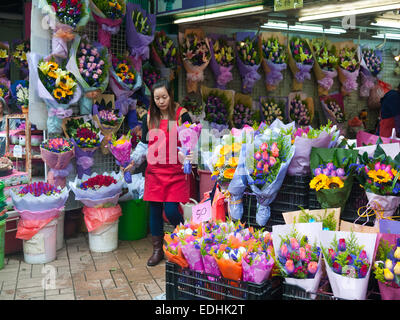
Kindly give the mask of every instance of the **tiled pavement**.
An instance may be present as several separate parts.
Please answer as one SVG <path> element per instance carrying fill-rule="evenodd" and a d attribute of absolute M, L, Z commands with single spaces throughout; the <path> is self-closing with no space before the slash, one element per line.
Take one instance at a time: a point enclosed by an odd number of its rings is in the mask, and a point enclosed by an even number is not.
<path fill-rule="evenodd" d="M 165 291 L 165 260 L 155 267 L 146 267 L 147 260 L 152 252 L 152 248 L 150 235 L 146 238 L 135 241 L 119 241 L 118 247 L 115 251 L 107 253 L 96 253 L 89 250 L 88 233 L 78 233 L 74 238 L 65 239 L 63 248 L 57 251 L 57 259 L 49 263 L 32 265 L 24 262 L 23 252 L 5 256 L 5 266 L 0 272 L 0 300 L 150 300 L 161 297 Z"/>

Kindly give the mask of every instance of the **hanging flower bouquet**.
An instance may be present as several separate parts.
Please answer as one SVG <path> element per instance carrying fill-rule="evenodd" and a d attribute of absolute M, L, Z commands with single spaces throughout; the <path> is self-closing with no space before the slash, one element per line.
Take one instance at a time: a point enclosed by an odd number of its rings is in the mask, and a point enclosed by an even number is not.
<path fill-rule="evenodd" d="M 26 80 L 17 80 L 12 84 L 10 89 L 13 102 L 14 102 L 18 109 L 23 110 L 24 107 L 28 107 L 29 103 L 29 82 Z"/>
<path fill-rule="evenodd" d="M 252 34 L 241 32 L 236 33 L 236 60 L 239 72 L 242 80 L 242 84 L 241 89 L 243 93 L 247 94 L 251 93 L 253 88 L 255 84 L 261 77 L 257 71 L 260 67 L 261 61 L 260 53 L 258 49 L 258 38 Z"/>
<path fill-rule="evenodd" d="M 55 138 L 44 141 L 40 146 L 41 156 L 43 160 L 50 169 L 50 171 L 48 174 L 48 182 L 58 187 L 64 188 L 66 185 L 66 177 L 70 174 L 72 170 L 72 166 L 70 162 L 74 155 L 74 145 L 69 141 L 63 138 Z"/>
<path fill-rule="evenodd" d="M 382 300 L 400 300 L 400 238 L 398 234 L 379 233 L 377 238 L 373 271 L 377 280 Z"/>
<path fill-rule="evenodd" d="M 54 185 L 40 181 L 29 184 L 21 188 L 17 192 L 12 189 L 9 191 L 13 202 L 14 208 L 20 213 L 20 219 L 18 224 L 16 238 L 25 240 L 29 240 L 39 231 L 54 219 L 58 218 L 60 212 L 63 210 L 69 195 L 69 190 L 66 188 L 55 187 Z"/>
<path fill-rule="evenodd" d="M 8 104 L 11 93 L 10 90 L 10 81 L 5 78 L 0 78 L 0 97 L 4 99 L 6 102 Z"/>
<path fill-rule="evenodd" d="M 153 41 L 151 50 L 152 56 L 152 60 L 157 68 L 161 71 L 161 76 L 171 81 L 175 78 L 175 72 L 178 66 L 178 58 L 179 56 L 178 49 L 173 40 L 162 30 L 155 33 L 154 41 Z"/>
<path fill-rule="evenodd" d="M 316 222 L 314 223 L 300 223 L 285 225 L 276 225 L 272 227 L 272 233 L 274 249 L 276 256 L 276 262 L 286 283 L 299 286 L 308 292 L 316 293 L 318 289 L 322 275 L 321 257 L 322 259 L 321 249 L 319 246 L 319 235 L 322 230 L 322 222 Z"/>
<path fill-rule="evenodd" d="M 98 111 L 98 107 L 96 103 L 93 108 L 93 119 L 97 125 L 100 130 L 101 134 L 104 136 L 102 140 L 100 145 L 102 153 L 105 155 L 110 152 L 108 146 L 109 141 L 111 141 L 113 135 L 118 131 L 122 124 L 125 116 L 118 117 L 115 110 L 101 109 L 103 110 Z"/>
<path fill-rule="evenodd" d="M 322 208 L 341 208 L 342 212 L 350 194 L 353 185 L 354 175 L 354 165 L 357 161 L 358 150 L 354 150 L 337 148 L 317 148 L 313 147 L 310 156 L 310 166 L 313 178 L 310 183 L 310 188 L 316 190 L 317 199 L 321 205 Z"/>
<path fill-rule="evenodd" d="M 369 97 L 370 91 L 374 86 L 379 74 L 383 69 L 383 55 L 382 51 L 369 48 L 365 47 L 366 48 L 362 48 L 361 53 L 362 58 L 360 66 L 361 81 L 360 94 L 361 97 Z"/>
<path fill-rule="evenodd" d="M 327 273 L 334 297 L 352 300 L 365 300 L 366 298 L 372 262 L 377 235 L 376 233 L 363 233 L 339 231 L 322 231 L 320 234 L 321 246 L 326 266 Z"/>
<path fill-rule="evenodd" d="M 357 167 L 357 179 L 365 190 L 370 206 L 376 210 L 380 211 L 383 210 L 383 217 L 392 217 L 400 204 L 400 183 L 398 179 L 400 175 L 400 160 L 398 155 L 394 159 L 387 155 L 380 145 L 379 142 L 372 157 L 369 157 L 367 152 L 359 155 L 359 164 Z M 374 222 L 377 226 L 378 219 Z"/>
<path fill-rule="evenodd" d="M 260 97 L 260 106 L 263 119 L 267 126 L 269 126 L 277 119 L 278 119 L 283 122 L 284 122 L 284 117 L 286 102 L 284 98 L 262 97 Z"/>
<path fill-rule="evenodd" d="M 186 76 L 187 93 L 197 92 L 198 82 L 202 82 L 204 79 L 204 71 L 208 65 L 211 59 L 210 47 L 208 39 L 204 35 L 203 30 L 191 29 L 186 29 L 184 33 L 179 33 L 180 51 L 182 57 L 183 65 L 187 73 Z"/>
<path fill-rule="evenodd" d="M 198 123 L 205 118 L 205 114 L 203 108 L 202 103 L 199 103 L 197 99 L 193 97 L 192 99 L 190 96 L 186 96 L 181 102 L 181 106 L 187 110 L 188 110 L 190 116 L 193 122 Z"/>
<path fill-rule="evenodd" d="M 329 94 L 329 91 L 333 84 L 333 80 L 337 75 L 337 71 L 336 71 L 339 60 L 336 51 L 336 47 L 331 44 L 329 40 L 323 39 L 319 39 L 315 38 L 308 42 L 313 55 L 313 58 L 315 62 L 313 67 L 314 73 L 317 79 L 318 85 L 318 92 L 320 96 L 325 96 Z"/>
<path fill-rule="evenodd" d="M 341 92 L 343 96 L 347 95 L 358 88 L 357 78 L 359 74 L 360 68 L 360 57 L 359 48 L 352 42 L 342 42 L 340 43 L 335 43 L 336 49 L 338 53 L 339 60 L 338 71 L 338 78 L 342 86 L 341 88 Z"/>
<path fill-rule="evenodd" d="M 80 28 L 84 27 L 90 19 L 89 0 L 39 0 L 38 6 L 42 11 L 42 13 L 49 16 L 52 21 L 55 21 L 55 26 L 52 39 L 52 56 L 59 57 L 64 59 L 68 57 L 68 48 L 67 43 L 73 40 L 75 36 L 74 33 Z"/>
<path fill-rule="evenodd" d="M 12 60 L 16 65 L 20 71 L 22 79 L 26 79 L 28 78 L 29 70 L 27 55 L 30 51 L 30 41 L 28 40 L 14 40 L 13 43 Z"/>
<path fill-rule="evenodd" d="M 226 37 L 219 35 L 209 34 L 210 44 L 211 58 L 210 62 L 210 66 L 215 78 L 216 82 L 216 87 L 221 89 L 225 89 L 228 83 L 233 80 L 232 71 L 235 62 L 235 58 L 233 46 L 229 43 Z"/>
<path fill-rule="evenodd" d="M 149 89 L 150 90 L 152 90 L 152 86 L 159 80 L 161 79 L 161 74 L 159 70 L 150 64 L 148 63 L 147 63 L 143 65 L 143 81 L 145 84 Z"/>
<path fill-rule="evenodd" d="M 288 60 L 289 66 L 294 76 L 293 83 L 293 91 L 301 91 L 305 80 L 311 80 L 311 70 L 315 62 L 307 41 L 298 37 L 294 37 L 289 41 Z"/>
<path fill-rule="evenodd" d="M 112 135 L 112 140 L 108 142 L 110 151 L 115 158 L 117 166 L 127 167 L 130 163 L 130 156 L 132 148 L 131 138 L 132 138 L 130 130 L 127 135 L 122 135 L 118 140 L 114 132 Z M 132 181 L 131 173 L 127 170 L 124 174 L 124 178 L 126 183 L 130 184 Z"/>
<path fill-rule="evenodd" d="M 130 50 L 130 53 L 134 60 L 136 66 L 136 70 L 141 70 L 141 61 L 148 60 L 150 56 L 150 46 L 154 39 L 156 24 L 156 15 L 148 13 L 146 10 L 142 9 L 141 5 L 132 3 L 127 3 L 126 28 L 126 33 L 127 45 Z"/>
<path fill-rule="evenodd" d="M 314 105 L 312 97 L 307 97 L 307 95 L 301 92 L 299 93 L 290 93 L 288 97 L 288 103 L 286 109 L 286 117 L 289 123 L 293 121 L 296 123 L 296 126 L 308 126 L 312 123 L 314 116 Z"/>
<path fill-rule="evenodd" d="M 92 114 L 92 109 L 93 101 L 97 98 L 99 94 L 105 91 L 108 85 L 109 79 L 109 62 L 108 53 L 106 48 L 97 43 L 90 43 L 86 38 L 82 38 L 77 34 L 72 44 L 70 52 L 70 57 L 66 68 L 73 74 L 79 83 L 83 90 L 84 94 L 80 102 L 80 115 Z"/>
<path fill-rule="evenodd" d="M 142 87 L 142 79 L 139 72 L 136 71 L 133 62 L 129 56 L 112 56 L 112 66 L 110 69 L 110 86 L 112 90 L 117 98 L 115 105 L 119 111 L 120 115 L 126 115 L 130 109 L 132 107 L 136 105 L 136 101 L 129 97 Z"/>
<path fill-rule="evenodd" d="M 257 119 L 258 114 L 253 111 L 253 101 L 251 96 L 238 93 L 235 93 L 235 100 L 232 119 L 233 119 L 233 127 L 238 129 L 242 129 L 245 125 L 252 126 Z"/>
<path fill-rule="evenodd" d="M 201 124 L 191 124 L 187 122 L 177 127 L 178 138 L 181 143 L 181 149 L 184 154 L 187 155 L 196 148 L 199 137 L 201 132 L 202 126 Z M 185 174 L 192 174 L 192 165 L 187 159 L 183 164 L 184 168 L 183 170 Z"/>
<path fill-rule="evenodd" d="M 89 0 L 93 18 L 97 22 L 98 26 L 98 40 L 101 44 L 103 46 L 110 49 L 111 45 L 111 36 L 117 34 L 119 31 L 125 15 L 126 9 L 126 0 Z"/>
<path fill-rule="evenodd" d="M 10 63 L 11 59 L 10 54 L 10 48 L 8 42 L 0 42 L 0 77 L 2 77 L 9 78 L 10 72 Z"/>
<path fill-rule="evenodd" d="M 279 84 L 283 79 L 283 72 L 287 67 L 287 56 L 285 44 L 287 39 L 280 33 L 270 33 L 262 32 L 259 41 L 260 51 L 262 54 L 262 66 L 265 73 L 265 83 L 267 92 L 276 90 L 276 89 Z"/>
<path fill-rule="evenodd" d="M 90 122 L 86 122 L 79 127 L 74 135 L 72 135 L 72 141 L 75 147 L 75 151 L 76 161 L 77 166 L 78 178 L 80 178 L 85 174 L 90 175 L 92 167 L 94 163 L 93 159 L 95 151 L 98 149 L 101 143 L 101 140 L 99 136 L 99 129 L 96 129 Z"/>
<path fill-rule="evenodd" d="M 321 104 L 322 110 L 323 110 L 327 120 L 328 120 L 340 130 L 341 135 L 346 136 L 345 125 L 346 118 L 344 112 L 344 107 L 343 96 L 339 93 L 335 93 L 337 94 L 332 94 L 328 96 L 320 97 Z"/>
<path fill-rule="evenodd" d="M 49 134 L 60 134 L 62 131 L 61 125 L 62 123 L 62 119 L 72 116 L 72 109 L 69 109 L 69 106 L 78 102 L 81 96 L 81 90 L 75 79 L 74 75 L 67 71 L 60 68 L 58 64 L 53 60 L 45 61 L 39 55 L 34 53 L 29 53 L 30 64 L 30 83 L 37 83 L 38 96 L 43 99 L 47 106 L 48 111 L 47 128 Z"/>
<path fill-rule="evenodd" d="M 291 143 L 291 137 L 280 132 L 270 130 L 266 129 L 263 133 L 255 137 L 254 142 L 246 145 L 245 168 L 248 183 L 251 189 L 256 196 L 257 200 L 257 204 L 256 221 L 259 226 L 264 226 L 270 218 L 270 204 L 276 197 L 278 191 L 282 184 L 288 168 L 294 155 L 295 149 Z"/>

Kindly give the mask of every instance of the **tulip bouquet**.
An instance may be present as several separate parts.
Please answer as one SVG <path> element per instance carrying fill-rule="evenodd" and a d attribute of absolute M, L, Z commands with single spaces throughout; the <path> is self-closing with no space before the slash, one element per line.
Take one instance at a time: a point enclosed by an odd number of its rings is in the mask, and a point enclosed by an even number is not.
<path fill-rule="evenodd" d="M 29 69 L 28 64 L 27 55 L 30 51 L 30 41 L 28 40 L 23 41 L 21 40 L 15 40 L 13 43 L 12 61 L 14 62 L 19 69 L 22 75 L 22 79 L 26 79 L 28 77 Z"/>
<path fill-rule="evenodd" d="M 320 101 L 321 101 L 322 108 L 327 119 L 332 122 L 332 124 L 339 126 L 345 122 L 343 99 L 342 95 L 339 92 L 338 94 L 334 94 L 326 97 L 321 97 Z"/>
<path fill-rule="evenodd" d="M 263 118 L 263 119 L 267 125 L 268 126 L 272 124 L 275 120 L 276 119 L 278 119 L 283 122 L 284 120 L 285 104 L 286 106 L 284 99 L 279 98 L 265 97 L 260 97 L 260 101 Z"/>
<path fill-rule="evenodd" d="M 333 80 L 337 75 L 337 71 L 336 71 L 339 59 L 336 52 L 336 47 L 331 44 L 328 40 L 324 39 L 320 39 L 314 38 L 309 43 L 313 56 L 315 63 L 313 67 L 315 75 L 317 79 L 318 85 L 318 91 L 320 96 L 328 95 L 329 90 L 332 86 L 334 81 Z"/>
<path fill-rule="evenodd" d="M 193 122 L 199 123 L 200 121 L 204 119 L 205 115 L 202 104 L 198 102 L 196 98 L 188 96 L 187 96 L 182 100 L 181 105 L 182 107 L 188 110 L 190 116 Z"/>
<path fill-rule="evenodd" d="M 236 38 L 236 58 L 237 64 L 242 81 L 242 92 L 246 94 L 251 93 L 253 88 L 255 84 L 261 77 L 257 71 L 259 68 L 261 63 L 261 59 L 259 50 L 258 45 L 258 38 L 253 35 L 249 35 L 248 33 L 237 33 Z"/>
<path fill-rule="evenodd" d="M 196 148 L 199 138 L 201 132 L 202 126 L 201 124 L 193 124 L 186 122 L 177 127 L 178 137 L 181 144 L 180 150 L 186 155 L 188 155 Z M 191 174 L 192 170 L 192 165 L 187 159 L 183 164 L 184 168 L 183 170 L 185 174 Z"/>
<path fill-rule="evenodd" d="M 306 126 L 311 125 L 314 115 L 314 108 L 311 96 L 304 99 L 301 94 L 297 94 L 293 97 L 289 97 L 289 100 L 287 108 L 287 117 L 290 122 L 295 120 L 296 125 L 301 126 Z"/>
<path fill-rule="evenodd" d="M 150 46 L 154 39 L 156 26 L 156 15 L 148 12 L 142 8 L 140 4 L 136 4 L 127 2 L 126 29 L 126 33 L 127 45 L 130 50 L 130 54 L 136 61 L 136 69 L 141 70 L 141 61 L 148 60 L 150 56 Z"/>
<path fill-rule="evenodd" d="M 161 79 L 161 74 L 159 70 L 153 66 L 149 64 L 145 64 L 143 67 L 143 80 L 147 87 L 151 90 L 152 90 L 152 86 L 159 80 Z"/>
<path fill-rule="evenodd" d="M 122 135 L 118 140 L 113 132 L 112 139 L 109 143 L 109 148 L 113 156 L 115 157 L 117 165 L 124 167 L 128 166 L 130 162 L 130 155 L 132 147 L 131 138 L 132 138 L 130 130 L 127 135 Z M 128 184 L 132 182 L 131 174 L 128 170 L 124 175 L 125 180 Z"/>
<path fill-rule="evenodd" d="M 78 29 L 84 27 L 90 19 L 89 0 L 40 0 L 38 4 L 43 13 L 49 15 L 50 19 L 54 19 L 55 23 L 52 40 L 52 55 L 65 59 L 68 55 L 68 42 L 74 39 L 75 35 L 74 34 Z"/>
<path fill-rule="evenodd" d="M 17 230 L 16 238 L 25 240 L 29 240 L 39 231 L 54 219 L 58 217 L 60 212 L 63 210 L 69 195 L 69 191 L 66 187 L 62 189 L 51 184 L 40 181 L 41 182 L 35 182 L 24 187 L 23 187 L 17 192 L 11 189 L 10 192 L 14 207 L 20 213 L 20 219 Z"/>
<path fill-rule="evenodd" d="M 77 83 L 73 74 L 63 69 L 52 59 L 48 61 L 44 61 L 38 54 L 32 53 L 29 54 L 30 78 L 30 83 L 37 83 L 38 96 L 43 99 L 47 106 L 48 114 L 47 126 L 49 134 L 59 134 L 62 130 L 61 125 L 63 119 L 72 115 L 72 109 L 68 109 L 70 105 L 78 102 L 81 96 L 81 90 Z"/>
<path fill-rule="evenodd" d="M 310 183 L 310 188 L 316 190 L 317 199 L 320 203 L 322 208 L 340 208 L 343 210 L 352 189 L 354 177 L 354 165 L 357 161 L 358 152 L 355 150 L 336 148 L 317 148 L 313 147 L 311 150 L 310 159 L 310 166 L 313 178 Z"/>
<path fill-rule="evenodd" d="M 360 68 L 360 64 L 359 51 L 358 47 L 352 43 L 346 42 L 342 43 L 335 43 L 338 53 L 339 60 L 338 71 L 338 78 L 342 86 L 341 88 L 341 92 L 344 96 L 357 89 L 358 87 L 357 79 L 359 74 Z"/>
<path fill-rule="evenodd" d="M 238 93 L 236 93 L 234 98 L 233 117 L 232 115 L 233 121 L 233 127 L 240 129 L 244 127 L 245 125 L 252 126 L 256 120 L 259 117 L 258 112 L 253 112 L 253 101 L 251 96 Z"/>
<path fill-rule="evenodd" d="M 233 46 L 229 44 L 226 38 L 222 36 L 216 35 L 210 35 L 210 47 L 211 55 L 210 66 L 213 72 L 216 82 L 216 87 L 222 89 L 226 89 L 226 85 L 233 80 L 232 71 L 235 62 L 235 58 Z"/>
<path fill-rule="evenodd" d="M 262 58 L 263 58 L 262 64 L 265 74 L 265 82 L 267 91 L 271 91 L 275 90 L 278 85 L 283 79 L 283 72 L 287 67 L 287 56 L 285 44 L 287 39 L 280 34 L 274 33 L 273 34 L 262 32 L 260 40 L 259 45 L 261 45 Z"/>
<path fill-rule="evenodd" d="M 109 48 L 111 47 L 111 36 L 118 33 L 126 11 L 126 0 L 90 0 L 90 8 L 92 12 L 92 16 L 98 25 L 98 40 L 104 47 Z"/>
<path fill-rule="evenodd" d="M 298 37 L 294 37 L 289 41 L 288 58 L 289 66 L 294 76 L 293 85 L 293 91 L 298 91 L 302 90 L 302 87 L 305 80 L 311 80 L 311 70 L 314 64 L 314 59 L 311 51 L 307 41 Z"/>
<path fill-rule="evenodd" d="M 210 47 L 208 39 L 204 36 L 203 32 L 198 30 L 191 30 L 187 29 L 184 34 L 182 33 L 179 34 L 180 50 L 183 62 L 184 67 L 187 73 L 186 78 L 187 76 L 187 92 L 189 93 L 197 91 L 197 83 L 204 81 L 204 71 L 208 65 L 211 59 L 211 54 Z"/>
<path fill-rule="evenodd" d="M 71 46 L 70 53 L 70 57 L 66 68 L 73 74 L 83 89 L 84 95 L 80 103 L 80 114 L 83 115 L 92 113 L 93 100 L 97 98 L 99 94 L 105 91 L 109 82 L 109 70 L 110 66 L 107 49 L 99 44 L 97 43 L 92 43 L 87 39 L 77 35 Z"/>
<path fill-rule="evenodd" d="M 370 95 L 370 91 L 374 86 L 376 81 L 379 74 L 383 69 L 383 55 L 382 51 L 378 50 L 371 49 L 371 48 L 366 47 L 361 50 L 361 55 L 362 59 L 360 65 L 361 82 L 360 93 L 360 97 L 367 97 Z"/>
<path fill-rule="evenodd" d="M 372 261 L 377 235 L 376 233 L 362 233 L 339 231 L 322 231 L 320 235 L 321 242 L 321 246 L 326 266 L 327 273 L 334 297 L 353 300 L 364 300 L 366 297 Z"/>
<path fill-rule="evenodd" d="M 154 42 L 153 40 L 151 52 L 152 54 L 152 59 L 155 64 L 157 68 L 161 70 L 162 77 L 170 80 L 174 80 L 174 73 L 178 66 L 178 50 L 173 40 L 163 30 L 155 33 Z"/>
<path fill-rule="evenodd" d="M 65 187 L 66 185 L 66 178 L 72 170 L 72 165 L 69 163 L 74 156 L 74 146 L 69 140 L 62 138 L 53 138 L 45 141 L 40 145 L 41 156 L 43 160 L 46 164 L 51 170 L 48 174 L 48 181 L 56 186 Z"/>
<path fill-rule="evenodd" d="M 375 258 L 375 262 L 373 268 L 375 277 L 378 281 L 378 284 L 382 300 L 399 300 L 400 298 L 400 239 L 398 235 L 394 234 L 386 234 L 380 233 L 378 236 L 376 253 Z"/>

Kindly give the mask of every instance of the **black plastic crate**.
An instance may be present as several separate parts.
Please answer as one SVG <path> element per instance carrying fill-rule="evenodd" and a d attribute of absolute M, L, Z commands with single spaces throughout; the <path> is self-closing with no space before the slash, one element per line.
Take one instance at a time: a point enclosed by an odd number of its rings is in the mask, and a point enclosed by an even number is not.
<path fill-rule="evenodd" d="M 278 193 L 275 199 L 271 204 L 271 211 L 278 213 L 300 210 L 300 207 L 304 208 L 308 207 L 310 187 L 309 186 L 310 180 L 310 176 L 286 176 Z"/>
<path fill-rule="evenodd" d="M 307 292 L 302 288 L 296 285 L 292 285 L 285 282 L 283 282 L 282 287 L 282 300 L 343 300 L 333 296 L 333 294 L 329 292 L 326 292 L 320 289 L 315 293 Z"/>
<path fill-rule="evenodd" d="M 321 206 L 318 200 L 317 199 L 316 195 L 316 191 L 310 188 L 309 195 L 308 207 L 310 210 L 321 209 Z"/>
<path fill-rule="evenodd" d="M 166 261 L 166 299 L 169 300 L 255 300 L 280 300 L 282 297 L 282 278 L 276 277 L 265 281 L 261 284 L 257 284 L 249 282 L 237 281 L 232 280 L 221 277 L 217 278 L 207 274 L 181 268 L 179 265 Z M 211 277 L 216 280 L 208 278 Z"/>

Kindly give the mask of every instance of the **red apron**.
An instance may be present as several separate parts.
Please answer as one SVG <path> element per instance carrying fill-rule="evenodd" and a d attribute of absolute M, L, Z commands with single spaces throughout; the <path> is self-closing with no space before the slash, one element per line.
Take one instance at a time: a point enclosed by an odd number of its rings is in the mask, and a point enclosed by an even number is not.
<path fill-rule="evenodd" d="M 169 151 L 170 142 L 168 128 L 168 120 L 166 119 L 160 121 L 160 130 L 164 132 L 165 142 L 163 136 L 161 141 L 157 145 L 158 137 L 149 138 L 147 161 L 148 162 L 145 177 L 144 197 L 143 198 L 144 201 L 162 202 L 178 202 L 187 203 L 189 200 L 189 178 L 184 174 L 182 166 L 178 159 L 178 151 L 177 146 L 170 147 L 176 155 L 169 164 L 170 156 L 170 149 Z M 177 131 L 176 126 L 173 126 L 171 136 L 177 140 Z M 179 107 L 176 114 L 176 123 L 178 124 L 180 114 L 182 107 Z M 158 151 L 162 151 L 165 157 L 158 157 Z M 154 155 L 155 159 L 149 159 Z M 177 141 L 178 146 L 181 144 Z"/>

